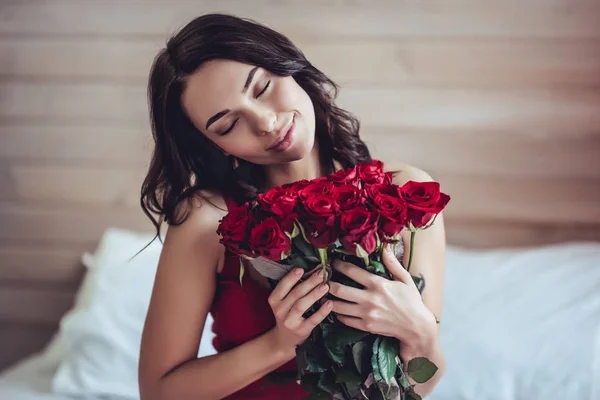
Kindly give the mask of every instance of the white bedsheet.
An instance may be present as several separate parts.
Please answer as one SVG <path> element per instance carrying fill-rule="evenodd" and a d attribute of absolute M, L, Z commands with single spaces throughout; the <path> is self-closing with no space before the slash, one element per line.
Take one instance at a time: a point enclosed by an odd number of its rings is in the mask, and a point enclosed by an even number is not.
<path fill-rule="evenodd" d="M 37 354 L 27 358 L 5 371 L 0 376 L 0 400 L 73 400 L 78 398 L 51 393 L 51 381 L 57 367 L 56 361 L 49 360 L 44 354 Z M 111 397 L 90 397 L 86 396 L 85 400 L 132 400 L 123 398 Z"/>

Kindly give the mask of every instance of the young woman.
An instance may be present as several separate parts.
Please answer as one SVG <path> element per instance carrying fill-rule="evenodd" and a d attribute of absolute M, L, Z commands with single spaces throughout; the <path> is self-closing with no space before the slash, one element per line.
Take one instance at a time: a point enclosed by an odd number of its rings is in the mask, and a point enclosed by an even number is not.
<path fill-rule="evenodd" d="M 306 60 L 302 52 L 281 34 L 252 21 L 217 13 L 197 17 L 172 38 L 154 60 L 149 79 L 149 101 L 155 149 L 142 189 L 141 204 L 159 231 L 163 220 L 168 226 L 142 339 L 139 370 L 140 391 L 142 400 L 227 399 L 302 399 L 309 393 L 296 383 L 263 387 L 264 376 L 272 371 L 296 370 L 295 347 L 306 339 L 314 327 L 330 313 L 337 313 L 343 323 L 369 332 L 397 337 L 401 342 L 400 358 L 410 359 L 424 355 L 440 368 L 431 380 L 414 388 L 423 396 L 430 392 L 444 371 L 444 359 L 439 342 L 438 321 L 441 314 L 445 243 L 443 219 L 440 215 L 432 228 L 419 233 L 414 249 L 412 274 L 423 274 L 428 284 L 422 298 L 406 271 L 394 257 L 386 256 L 385 264 L 396 280 L 378 279 L 350 263 L 334 263 L 336 269 L 366 286 L 364 291 L 335 284 L 323 285 L 318 275 L 295 286 L 300 277 L 291 272 L 271 291 L 267 281 L 252 269 L 246 271 L 242 287 L 239 283 L 239 260 L 220 245 L 216 227 L 230 205 L 243 202 L 272 187 L 303 179 L 312 179 L 371 160 L 368 148 L 359 137 L 359 123 L 353 116 L 335 105 L 336 85 Z M 208 312 L 213 316 L 217 355 L 197 358 L 197 352 Z M 403 163 L 394 163 L 394 183 L 432 180 L 425 172 Z M 307 320 L 302 314 L 328 292 L 341 299 L 328 303 Z M 410 243 L 403 237 L 407 251 Z"/>

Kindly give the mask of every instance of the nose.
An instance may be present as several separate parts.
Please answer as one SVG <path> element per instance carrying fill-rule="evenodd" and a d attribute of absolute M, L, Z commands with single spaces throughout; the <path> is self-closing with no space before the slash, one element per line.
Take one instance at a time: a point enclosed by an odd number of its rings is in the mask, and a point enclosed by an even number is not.
<path fill-rule="evenodd" d="M 259 136 L 263 136 L 275 130 L 277 120 L 277 116 L 275 112 L 269 108 L 265 107 L 257 107 L 250 111 L 250 117 L 253 122 L 254 127 L 256 132 Z"/>

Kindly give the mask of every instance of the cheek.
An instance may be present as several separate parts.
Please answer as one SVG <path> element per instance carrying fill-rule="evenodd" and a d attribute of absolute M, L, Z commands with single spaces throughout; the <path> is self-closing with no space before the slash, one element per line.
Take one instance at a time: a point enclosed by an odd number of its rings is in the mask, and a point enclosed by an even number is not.
<path fill-rule="evenodd" d="M 283 111 L 297 110 L 302 116 L 308 126 L 314 126 L 314 108 L 311 100 L 307 93 L 300 87 L 292 77 L 285 77 L 279 86 L 279 90 L 278 97 L 280 101 L 280 106 Z"/>

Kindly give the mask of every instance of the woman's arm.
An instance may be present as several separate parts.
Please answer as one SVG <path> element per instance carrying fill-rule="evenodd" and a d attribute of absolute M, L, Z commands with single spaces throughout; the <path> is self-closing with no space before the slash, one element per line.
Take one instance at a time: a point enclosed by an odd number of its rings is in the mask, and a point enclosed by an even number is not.
<path fill-rule="evenodd" d="M 422 296 L 423 302 L 432 315 L 423 319 L 423 326 L 417 329 L 422 334 L 415 337 L 411 343 L 404 342 L 400 350 L 400 355 L 404 362 L 417 357 L 426 357 L 438 367 L 436 374 L 429 380 L 422 384 L 416 384 L 415 391 L 422 396 L 430 394 L 439 381 L 445 370 L 445 359 L 440 343 L 440 336 L 439 325 L 436 321 L 441 321 L 445 267 L 445 251 L 446 243 L 443 212 L 437 216 L 433 225 L 426 230 L 421 230 L 416 233 L 413 252 L 413 258 L 410 270 L 410 275 L 417 276 L 422 274 L 425 280 L 425 288 Z M 395 176 L 393 183 L 401 186 L 408 181 L 432 181 L 432 177 L 424 171 L 403 163 L 398 169 L 402 171 Z M 402 236 L 405 249 L 404 265 L 408 265 L 408 257 L 411 250 L 410 245 L 410 232 L 404 232 Z M 412 385 L 416 383 L 411 380 Z"/>
<path fill-rule="evenodd" d="M 194 210 L 182 225 L 169 227 L 160 259 L 150 304 L 142 337 L 139 370 L 140 395 L 142 400 L 201 399 L 220 399 L 239 390 L 295 357 L 293 349 L 275 349 L 271 331 L 231 350 L 215 355 L 198 359 L 197 354 L 204 326 L 216 289 L 216 273 L 219 265 L 223 260 L 223 249 L 215 232 L 222 214 L 208 202 Z"/>

